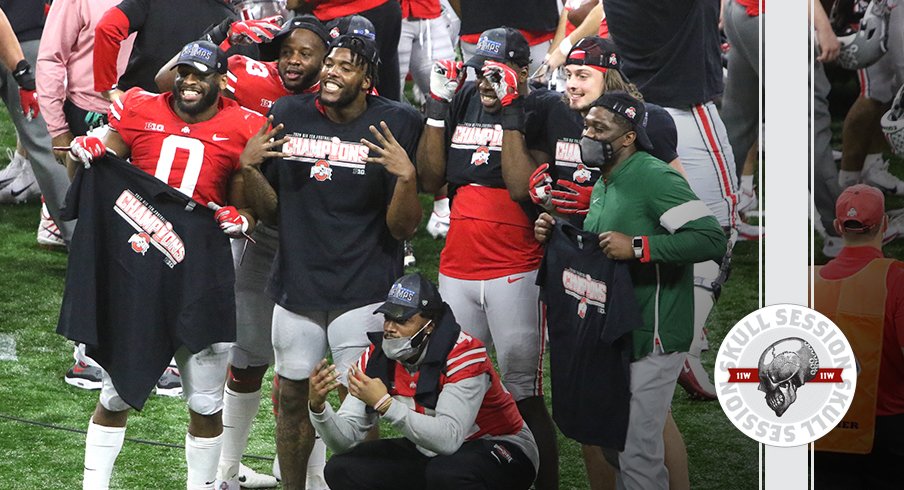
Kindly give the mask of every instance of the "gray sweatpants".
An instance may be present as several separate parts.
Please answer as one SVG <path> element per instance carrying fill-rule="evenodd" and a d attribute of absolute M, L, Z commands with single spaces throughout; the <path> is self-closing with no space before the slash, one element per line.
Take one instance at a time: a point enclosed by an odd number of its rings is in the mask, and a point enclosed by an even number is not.
<path fill-rule="evenodd" d="M 827 233 L 835 235 L 833 224 L 835 217 L 835 202 L 840 193 L 838 181 L 838 170 L 832 154 L 831 140 L 832 136 L 831 127 L 831 117 L 827 98 L 831 89 L 831 85 L 825 74 L 823 64 L 816 62 L 814 68 L 813 76 L 814 90 L 814 117 L 811 122 L 814 132 L 813 165 L 814 177 L 814 187 L 811 191 L 815 201 L 815 205 Z"/>
<path fill-rule="evenodd" d="M 38 184 L 44 196 L 48 210 L 59 228 L 66 242 L 70 241 L 75 225 L 74 221 L 64 222 L 59 219 L 59 210 L 65 199 L 70 184 L 65 167 L 58 163 L 52 152 L 52 144 L 44 119 L 40 116 L 29 121 L 22 114 L 17 83 L 10 72 L 0 64 L 0 96 L 6 106 L 17 132 L 19 140 L 26 151 Z M 21 43 L 25 57 L 34 68 L 40 41 L 34 40 Z"/>
<path fill-rule="evenodd" d="M 740 176 L 749 150 L 756 141 L 760 123 L 759 110 L 759 89 L 760 77 L 759 66 L 760 42 L 758 29 L 760 17 L 750 17 L 743 6 L 735 0 L 728 0 L 725 7 L 724 18 L 725 31 L 731 46 L 728 55 L 728 73 L 723 98 L 721 113 L 732 149 L 736 166 L 736 175 Z"/>

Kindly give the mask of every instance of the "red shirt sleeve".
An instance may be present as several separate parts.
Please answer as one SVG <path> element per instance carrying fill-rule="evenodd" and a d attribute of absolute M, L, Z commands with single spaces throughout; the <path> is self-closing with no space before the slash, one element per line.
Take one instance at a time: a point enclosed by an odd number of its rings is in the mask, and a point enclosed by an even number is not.
<path fill-rule="evenodd" d="M 121 43 L 129 36 L 130 21 L 124 12 L 118 7 L 112 7 L 103 16 L 95 29 L 94 68 L 94 87 L 97 92 L 105 92 L 115 87 L 117 82 L 117 61 Z"/>

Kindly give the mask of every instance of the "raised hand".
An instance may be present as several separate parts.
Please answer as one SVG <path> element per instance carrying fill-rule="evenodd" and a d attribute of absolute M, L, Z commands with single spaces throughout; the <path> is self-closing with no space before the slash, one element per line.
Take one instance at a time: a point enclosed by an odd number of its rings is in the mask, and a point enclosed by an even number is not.
<path fill-rule="evenodd" d="M 289 156 L 288 154 L 280 151 L 274 151 L 273 148 L 281 147 L 289 139 L 285 137 L 276 141 L 275 137 L 283 128 L 282 123 L 271 129 L 270 128 L 273 119 L 270 115 L 257 133 L 249 139 L 240 157 L 240 162 L 242 166 L 258 166 L 265 160 L 271 158 L 279 158 Z"/>
<path fill-rule="evenodd" d="M 365 145 L 369 148 L 369 154 L 366 160 L 367 163 L 376 163 L 381 165 L 390 173 L 401 179 L 414 179 L 416 174 L 414 166 L 405 150 L 394 137 L 391 131 L 385 121 L 380 121 L 380 131 L 374 126 L 370 126 L 369 129 L 374 137 L 378 144 L 374 144 L 366 139 L 361 138 L 361 143 Z"/>
<path fill-rule="evenodd" d="M 486 61 L 482 70 L 483 76 L 489 80 L 503 107 L 511 105 L 514 101 L 520 97 L 518 90 L 518 74 L 514 69 L 503 63 L 492 61 Z"/>
<path fill-rule="evenodd" d="M 463 64 L 459 61 L 449 60 L 436 60 L 433 65 L 430 76 L 430 93 L 431 97 L 439 101 L 450 102 L 455 94 L 460 90 L 464 80 Z"/>

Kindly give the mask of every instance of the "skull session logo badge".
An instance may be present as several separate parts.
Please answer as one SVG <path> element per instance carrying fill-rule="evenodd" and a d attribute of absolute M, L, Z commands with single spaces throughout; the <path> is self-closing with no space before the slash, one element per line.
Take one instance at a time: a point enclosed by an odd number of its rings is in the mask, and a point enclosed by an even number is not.
<path fill-rule="evenodd" d="M 731 329 L 723 341 L 716 359 L 715 378 L 719 401 L 727 416 L 737 428 L 753 439 L 764 444 L 786 447 L 808 444 L 828 433 L 839 423 L 850 406 L 856 385 L 856 360 L 849 343 L 839 328 L 820 312 L 801 306 L 784 304 L 762 308 L 746 316 Z"/>

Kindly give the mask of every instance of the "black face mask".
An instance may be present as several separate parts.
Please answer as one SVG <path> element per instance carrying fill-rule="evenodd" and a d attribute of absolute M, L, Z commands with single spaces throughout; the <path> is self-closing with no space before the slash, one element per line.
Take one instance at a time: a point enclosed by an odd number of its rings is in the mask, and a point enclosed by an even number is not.
<path fill-rule="evenodd" d="M 580 140 L 581 157 L 582 161 L 585 166 L 596 168 L 601 168 L 614 162 L 616 153 L 610 141 L 600 141 L 584 136 Z M 614 139 L 616 139 L 627 133 L 622 134 Z"/>

